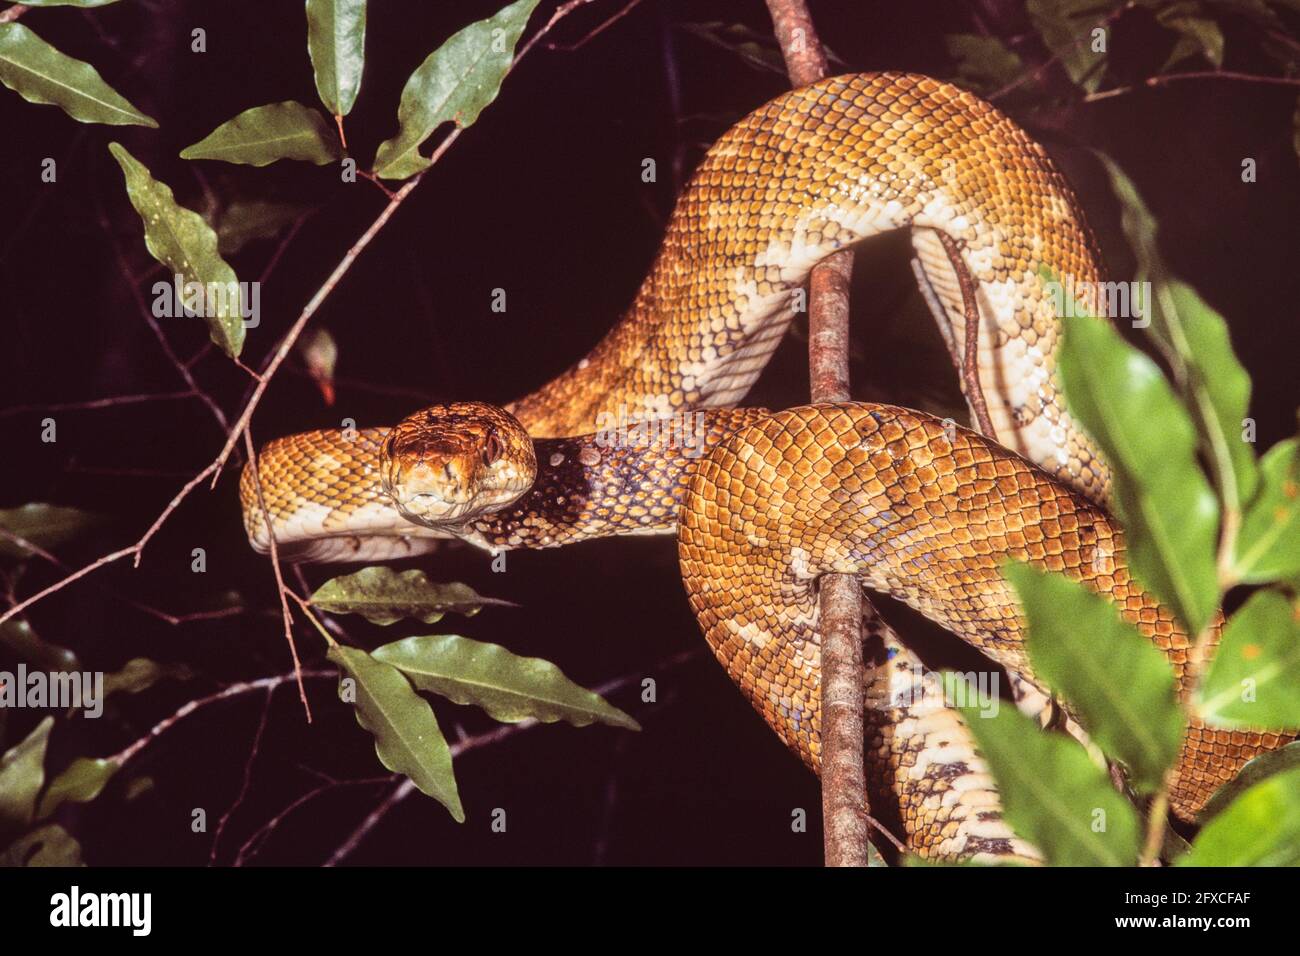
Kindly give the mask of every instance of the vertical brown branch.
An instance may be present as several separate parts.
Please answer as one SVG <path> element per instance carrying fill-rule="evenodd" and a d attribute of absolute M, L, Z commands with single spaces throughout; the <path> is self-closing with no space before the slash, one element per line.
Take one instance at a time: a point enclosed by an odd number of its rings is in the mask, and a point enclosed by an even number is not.
<path fill-rule="evenodd" d="M 868 850 L 867 804 L 863 752 L 865 692 L 861 630 L 863 599 L 857 580 L 853 575 L 828 575 L 821 578 L 819 594 L 819 627 L 821 639 L 821 771 L 823 802 L 825 863 L 829 866 L 866 866 Z M 809 281 L 809 354 L 811 398 L 815 402 L 843 402 L 849 400 L 849 292 L 853 253 L 847 250 L 828 257 L 812 271 Z M 805 86 L 825 76 L 828 64 L 804 0 L 766 0 L 793 87 Z"/>
<path fill-rule="evenodd" d="M 964 346 L 958 367 L 962 378 L 965 395 L 972 414 L 972 425 L 988 438 L 996 440 L 997 435 L 992 425 L 978 372 L 978 347 L 980 316 L 974 281 L 962 255 L 957 240 L 944 231 L 936 231 L 957 277 L 963 299 L 964 319 Z M 954 354 L 954 362 L 959 358 Z"/>

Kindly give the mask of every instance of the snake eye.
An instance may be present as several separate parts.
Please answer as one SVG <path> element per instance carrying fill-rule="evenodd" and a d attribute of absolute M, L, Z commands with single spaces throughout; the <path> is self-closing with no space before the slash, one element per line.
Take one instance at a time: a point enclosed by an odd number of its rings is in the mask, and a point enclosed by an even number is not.
<path fill-rule="evenodd" d="M 504 445 L 500 438 L 495 434 L 489 434 L 486 439 L 482 453 L 482 458 L 484 465 L 491 465 L 501 458 L 504 451 Z"/>

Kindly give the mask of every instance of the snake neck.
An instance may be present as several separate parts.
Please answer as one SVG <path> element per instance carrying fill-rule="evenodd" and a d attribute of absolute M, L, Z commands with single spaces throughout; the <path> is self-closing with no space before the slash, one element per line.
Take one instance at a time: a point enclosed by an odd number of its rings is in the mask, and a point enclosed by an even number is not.
<path fill-rule="evenodd" d="M 771 414 L 763 408 L 701 410 L 667 418 L 641 422 L 611 419 L 598 432 L 576 437 L 533 441 L 539 472 L 530 490 L 509 507 L 455 529 L 456 537 L 491 551 L 557 547 L 598 537 L 675 534 L 686 489 L 696 464 L 732 432 Z"/>
<path fill-rule="evenodd" d="M 731 405 L 743 398 L 802 305 L 798 291 L 812 268 L 831 253 L 883 232 L 910 228 L 926 297 L 954 350 L 964 349 L 965 308 L 956 273 L 938 233 L 955 238 L 965 266 L 975 282 L 980 314 L 978 377 L 999 440 L 1095 500 L 1104 501 L 1109 473 L 1066 411 L 1052 380 L 1060 307 L 1039 276 L 1044 266 L 1091 306 L 1100 276 L 1099 253 L 1070 187 L 1041 147 L 994 107 L 953 86 L 921 76 L 885 72 L 832 78 L 777 98 L 732 127 L 707 153 L 675 206 L 660 251 L 626 315 L 587 356 L 542 388 L 508 407 L 534 437 L 555 437 L 594 432 L 602 415 L 665 417 L 685 409 Z"/>

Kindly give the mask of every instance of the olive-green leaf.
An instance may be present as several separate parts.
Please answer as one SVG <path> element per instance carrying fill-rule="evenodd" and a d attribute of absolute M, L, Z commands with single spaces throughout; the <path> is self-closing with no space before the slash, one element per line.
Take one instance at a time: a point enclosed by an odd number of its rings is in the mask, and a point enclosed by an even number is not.
<path fill-rule="evenodd" d="M 1300 729 L 1300 607 L 1277 590 L 1259 590 L 1228 621 L 1224 628 L 1221 642 L 1199 689 L 1197 711 L 1207 722 L 1222 726 L 1264 729 Z"/>
<path fill-rule="evenodd" d="M 398 110 L 399 130 L 395 136 L 381 144 L 375 159 L 375 173 L 387 179 L 405 179 L 427 168 L 431 161 L 419 153 L 419 148 L 440 125 L 450 121 L 462 128 L 471 125 L 498 94 L 502 82 L 512 63 L 515 46 L 538 0 L 517 0 L 492 17 L 469 25 L 454 35 L 435 51 L 414 71 L 403 89 Z"/>
<path fill-rule="evenodd" d="M 139 125 L 156 128 L 157 122 L 141 112 L 106 84 L 96 69 L 89 64 L 63 54 L 21 23 L 0 23 L 0 82 L 30 102 L 60 106 L 69 116 L 81 122 L 114 125 Z"/>
<path fill-rule="evenodd" d="M 105 519 L 101 516 L 74 508 L 41 503 L 30 503 L 13 509 L 0 509 L 0 528 L 43 550 L 51 550 L 85 532 L 103 524 Z M 0 557 L 25 559 L 31 556 L 32 551 L 5 537 L 0 535 Z"/>
<path fill-rule="evenodd" d="M 1114 789 L 1107 774 L 1092 761 L 1082 746 L 1068 736 L 1043 729 L 1009 705 L 998 707 L 995 714 L 983 716 L 984 708 L 962 704 L 968 692 L 952 674 L 944 678 L 949 700 L 956 702 L 995 778 L 1007 821 L 1019 835 L 1037 846 L 1049 864 L 1061 866 L 1131 866 L 1136 862 L 1139 848 L 1138 821 L 1132 806 Z"/>
<path fill-rule="evenodd" d="M 1300 766 L 1269 777 L 1252 786 L 1217 815 L 1202 829 L 1194 841 L 1192 851 L 1175 862 L 1180 866 L 1300 866 Z"/>
<path fill-rule="evenodd" d="M 1217 22 L 1212 19 L 1190 15 L 1185 7 L 1176 4 L 1163 10 L 1156 16 L 1161 25 L 1179 34 L 1173 50 L 1160 70 L 1165 70 L 1189 56 L 1200 53 L 1217 69 L 1222 69 L 1225 43 L 1223 33 Z"/>
<path fill-rule="evenodd" d="M 60 825 L 50 824 L 38 828 L 22 836 L 0 852 L 0 868 L 23 867 L 84 867 L 79 842 Z"/>
<path fill-rule="evenodd" d="M 1246 511 L 1236 540 L 1233 573 L 1237 580 L 1248 583 L 1267 583 L 1300 574 L 1300 440 L 1290 439 L 1273 446 L 1260 461 L 1261 484 L 1257 495 Z"/>
<path fill-rule="evenodd" d="M 355 695 L 350 694 L 344 678 L 340 680 L 340 698 L 353 704 L 357 722 L 374 736 L 376 752 L 382 764 L 390 770 L 404 774 L 423 792 L 443 804 L 457 822 L 464 822 L 465 817 L 454 775 L 451 752 L 429 704 L 417 694 L 400 671 L 355 648 L 336 646 L 327 654 L 354 683 Z"/>
<path fill-rule="evenodd" d="M 1300 741 L 1294 741 L 1278 749 L 1266 751 L 1246 763 L 1233 779 L 1216 790 L 1198 814 L 1197 821 L 1202 826 L 1228 806 L 1248 788 L 1269 777 L 1296 767 L 1300 767 Z"/>
<path fill-rule="evenodd" d="M 208 159 L 264 167 L 281 159 L 300 160 L 322 165 L 335 161 L 342 155 L 336 134 L 324 116 L 317 111 L 295 101 L 287 101 L 250 108 L 219 126 L 205 138 L 183 150 L 179 155 L 187 160 Z"/>
<path fill-rule="evenodd" d="M 76 758 L 64 771 L 54 778 L 41 797 L 36 815 L 36 819 L 46 819 L 66 801 L 81 803 L 91 802 L 100 794 L 107 783 L 119 768 L 118 764 L 110 760 L 99 758 Z"/>
<path fill-rule="evenodd" d="M 1178 616 L 1189 634 L 1198 634 L 1218 605 L 1216 556 L 1219 509 L 1217 500 L 1196 460 L 1196 430 L 1156 364 L 1123 340 L 1107 322 L 1081 316 L 1065 321 L 1059 369 L 1068 407 L 1100 447 L 1113 471 L 1115 507 L 1128 535 L 1129 562 L 1136 577 Z"/>
<path fill-rule="evenodd" d="M 53 717 L 45 717 L 26 738 L 0 756 L 0 839 L 11 837 L 26 828 L 35 818 L 36 800 L 45 780 L 44 763 L 50 732 L 54 722 Z"/>
<path fill-rule="evenodd" d="M 299 218 L 305 216 L 310 210 L 306 207 L 295 203 L 261 200 L 234 201 L 215 219 L 214 224 L 218 237 L 220 254 L 226 257 L 235 255 L 251 242 L 275 237 Z"/>
<path fill-rule="evenodd" d="M 1027 647 L 1033 670 L 1076 711 L 1086 729 L 1107 754 L 1122 761 L 1130 770 L 1130 781 L 1138 792 L 1150 793 L 1160 787 L 1182 744 L 1185 720 L 1176 696 L 1174 672 L 1162 653 L 1132 625 L 1122 620 L 1114 604 L 1062 575 L 1045 573 L 1025 564 L 1008 564 L 1003 572 L 1020 597 L 1028 625 Z"/>
<path fill-rule="evenodd" d="M 194 675 L 188 666 L 181 664 L 162 664 L 146 658 L 132 658 L 118 671 L 104 675 L 103 693 L 105 697 L 120 692 L 135 694 L 144 691 L 160 680 L 168 678 L 187 680 Z"/>
<path fill-rule="evenodd" d="M 242 295 L 235 272 L 218 253 L 216 234 L 199 214 L 176 203 L 171 189 L 151 175 L 150 171 L 117 142 L 108 147 L 123 170 L 128 196 L 144 224 L 146 246 L 153 257 L 167 266 L 186 283 L 198 283 L 214 294 L 206 295 L 205 317 L 213 341 L 233 358 L 240 354 L 245 336 Z"/>
<path fill-rule="evenodd" d="M 364 62 L 364 46 L 366 27 L 366 0 L 305 0 L 308 25 L 308 46 L 319 97 L 331 114 L 338 116 L 348 115 L 353 106 L 360 88 Z"/>
<path fill-rule="evenodd" d="M 1072 81 L 1087 92 L 1095 92 L 1105 71 L 1107 56 L 1106 52 L 1093 52 L 1092 30 L 1102 25 L 1103 9 L 1095 0 L 1027 0 L 1026 7 L 1034 26 L 1050 51 L 1061 63 Z"/>
<path fill-rule="evenodd" d="M 1229 508 L 1240 509 L 1253 495 L 1258 479 L 1253 447 L 1243 439 L 1243 420 L 1247 416 L 1252 381 L 1232 349 L 1227 323 L 1187 284 L 1170 278 L 1161 258 L 1157 241 L 1158 225 L 1130 179 L 1111 158 L 1098 154 L 1110 177 L 1113 189 L 1122 206 L 1122 226 L 1138 261 L 1137 280 L 1150 283 L 1151 301 L 1144 302 L 1150 333 L 1172 368 L 1178 389 L 1192 413 L 1223 499 Z"/>
<path fill-rule="evenodd" d="M 79 659 L 74 652 L 66 648 L 49 642 L 38 636 L 26 620 L 12 619 L 0 625 L 0 644 L 23 661 L 47 672 L 80 670 Z"/>
<path fill-rule="evenodd" d="M 484 606 L 517 606 L 505 600 L 484 597 L 463 583 L 433 583 L 418 569 L 399 572 L 385 566 L 372 566 L 352 574 L 334 578 L 322 585 L 311 597 L 312 604 L 332 613 L 356 613 L 375 624 L 389 625 L 406 617 L 428 623 L 436 622 L 447 613 L 458 613 L 468 617 L 476 613 Z"/>
<path fill-rule="evenodd" d="M 401 670 L 418 689 L 442 695 L 456 703 L 477 705 L 499 722 L 517 722 L 531 718 L 547 723 L 562 720 L 580 728 L 595 721 L 639 731 L 640 726 L 634 719 L 599 696 L 570 681 L 557 666 L 543 659 L 518 656 L 499 645 L 477 641 L 454 635 L 413 636 L 375 649 L 373 656 Z"/>
<path fill-rule="evenodd" d="M 975 34 L 949 34 L 943 37 L 948 54 L 957 63 L 957 78 L 960 83 L 974 90 L 987 92 L 1003 88 L 1014 82 L 1024 72 L 1024 62 L 997 37 Z"/>

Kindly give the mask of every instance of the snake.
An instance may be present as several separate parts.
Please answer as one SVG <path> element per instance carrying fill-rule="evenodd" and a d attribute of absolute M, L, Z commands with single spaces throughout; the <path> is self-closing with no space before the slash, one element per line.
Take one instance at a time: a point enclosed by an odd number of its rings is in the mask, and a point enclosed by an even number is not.
<path fill-rule="evenodd" d="M 1111 477 L 1102 455 L 1067 409 L 1055 373 L 1062 311 L 1041 277 L 1046 270 L 1081 290 L 1100 288 L 1101 257 L 1076 196 L 1045 150 L 1008 117 L 970 92 L 927 76 L 889 72 L 838 76 L 780 95 L 735 124 L 707 151 L 678 200 L 651 268 L 624 315 L 587 355 L 537 390 L 505 406 L 457 401 L 422 408 L 392 427 L 319 430 L 273 439 L 245 467 L 240 486 L 245 527 L 254 549 L 301 561 L 371 561 L 415 557 L 455 538 L 492 551 L 552 547 L 617 535 L 675 535 L 686 597 L 717 660 L 779 738 L 815 772 L 821 763 L 817 585 L 823 574 L 855 574 L 864 588 L 905 602 L 1037 688 L 1026 650 L 1023 610 L 1000 570 L 1008 559 L 1063 573 L 1106 598 L 1167 657 L 1186 696 L 1197 647 L 1173 614 L 1131 575 L 1124 532 L 1107 510 Z M 918 278 L 955 359 L 965 361 L 967 311 L 960 269 L 972 280 L 978 312 L 975 365 L 993 436 L 918 411 L 872 402 L 817 404 L 779 411 L 737 407 L 800 311 L 808 272 L 828 255 L 895 229 L 910 231 Z M 1008 826 L 992 776 L 963 721 L 907 646 L 882 622 L 868 621 L 866 732 L 872 809 L 889 806 L 910 850 L 932 859 L 1031 862 L 1039 855 Z M 1170 807 L 1187 821 L 1250 759 L 1291 739 L 1279 733 L 1219 729 L 1191 719 L 1169 789 Z M 1222 621 L 1216 618 L 1204 650 L 1214 653 Z"/>

